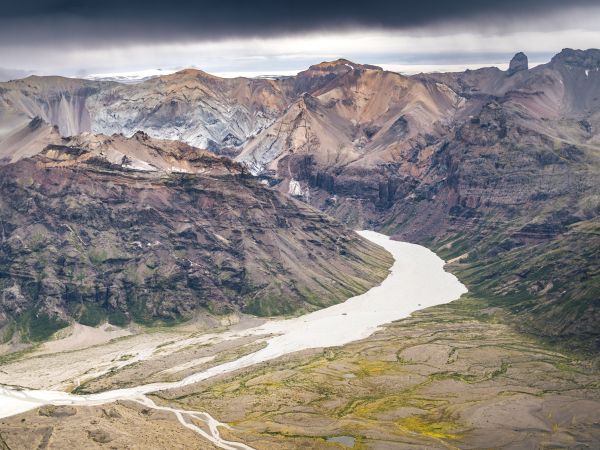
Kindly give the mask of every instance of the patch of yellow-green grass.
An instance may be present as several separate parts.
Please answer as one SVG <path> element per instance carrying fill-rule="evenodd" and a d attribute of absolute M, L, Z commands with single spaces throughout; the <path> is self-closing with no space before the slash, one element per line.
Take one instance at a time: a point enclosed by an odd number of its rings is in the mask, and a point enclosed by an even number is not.
<path fill-rule="evenodd" d="M 435 439 L 445 439 L 456 440 L 462 437 L 458 430 L 460 429 L 457 423 L 448 414 L 442 414 L 438 416 L 434 415 L 414 415 L 398 420 L 396 423 L 402 432 L 409 433 L 415 433 L 427 437 Z"/>
<path fill-rule="evenodd" d="M 391 411 L 406 407 L 417 408 L 427 410 L 443 405 L 445 401 L 432 399 L 415 395 L 412 388 L 408 391 L 397 394 L 385 395 L 374 397 L 355 399 L 350 402 L 337 412 L 339 416 L 353 416 L 367 418 L 373 418 L 377 414 Z"/>
<path fill-rule="evenodd" d="M 245 382 L 241 380 L 237 379 L 233 379 L 232 381 L 226 382 L 222 382 L 217 384 L 211 388 L 211 393 L 218 397 L 222 397 L 237 392 L 245 386 Z"/>
<path fill-rule="evenodd" d="M 354 374 L 358 377 L 369 377 L 382 375 L 390 372 L 397 371 L 400 365 L 399 362 L 368 360 L 358 360 L 357 363 L 358 367 Z"/>

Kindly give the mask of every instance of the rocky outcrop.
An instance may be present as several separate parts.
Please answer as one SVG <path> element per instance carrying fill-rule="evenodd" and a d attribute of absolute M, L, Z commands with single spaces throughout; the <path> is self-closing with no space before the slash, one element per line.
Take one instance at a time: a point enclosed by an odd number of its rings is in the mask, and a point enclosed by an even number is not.
<path fill-rule="evenodd" d="M 528 70 L 528 57 L 522 52 L 518 52 L 520 53 L 515 54 L 513 58 L 511 59 L 507 73 L 510 76 L 518 72 Z"/>

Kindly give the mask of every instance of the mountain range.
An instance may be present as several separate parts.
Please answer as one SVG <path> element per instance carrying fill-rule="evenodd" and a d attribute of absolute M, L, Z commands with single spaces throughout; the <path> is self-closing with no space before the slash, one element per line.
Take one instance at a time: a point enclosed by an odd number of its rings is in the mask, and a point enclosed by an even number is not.
<path fill-rule="evenodd" d="M 518 329 L 595 349 L 600 347 L 600 182 L 600 50 L 563 50 L 547 63 L 529 69 L 526 55 L 516 54 L 506 72 L 492 67 L 458 73 L 435 73 L 407 76 L 343 59 L 318 64 L 291 77 L 225 79 L 191 69 L 133 84 L 34 76 L 0 84 L 0 143 L 3 237 L 2 286 L 5 324 L 19 318 L 32 303 L 54 327 L 68 318 L 111 317 L 123 321 L 177 320 L 189 316 L 198 305 L 220 312 L 232 308 L 262 314 L 279 314 L 320 307 L 361 292 L 381 280 L 389 263 L 385 254 L 351 234 L 347 227 L 378 229 L 403 240 L 421 243 L 438 252 L 486 307 L 501 308 Z M 15 274 L 45 273 L 42 278 L 12 284 Z M 334 273 L 343 273 L 333 286 L 323 281 Z M 313 273 L 303 272 L 308 260 Z M 177 299 L 164 294 L 177 290 Z"/>

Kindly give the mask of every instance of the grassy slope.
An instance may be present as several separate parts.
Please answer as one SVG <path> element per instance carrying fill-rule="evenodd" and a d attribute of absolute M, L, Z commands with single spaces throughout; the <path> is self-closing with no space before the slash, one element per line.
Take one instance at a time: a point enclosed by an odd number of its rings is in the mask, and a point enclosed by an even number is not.
<path fill-rule="evenodd" d="M 532 445 L 547 442 L 568 446 L 576 442 L 597 442 L 600 436 L 592 424 L 599 419 L 600 389 L 593 364 L 574 354 L 558 353 L 539 340 L 524 336 L 505 325 L 493 309 L 482 311 L 479 301 L 468 295 L 458 301 L 416 313 L 411 318 L 392 324 L 368 339 L 337 348 L 291 356 L 177 392 L 160 393 L 162 400 L 194 409 L 206 409 L 221 420 L 231 423 L 235 430 L 226 433 L 259 449 L 278 448 L 341 448 L 327 439 L 336 436 L 349 436 L 355 439 L 355 448 L 386 448 L 401 445 L 434 448 L 480 448 L 494 442 L 498 445 Z"/>
<path fill-rule="evenodd" d="M 502 234 L 474 243 L 455 235 L 433 245 L 434 249 L 446 260 L 459 259 L 448 267 L 469 287 L 473 296 L 481 301 L 482 307 L 489 306 L 504 307 L 508 312 L 507 321 L 516 325 L 521 331 L 539 334 L 554 342 L 593 351 L 600 349 L 600 338 L 597 327 L 600 304 L 600 218 L 572 224 L 565 233 L 553 239 L 516 247 L 509 250 L 501 250 L 507 238 Z"/>

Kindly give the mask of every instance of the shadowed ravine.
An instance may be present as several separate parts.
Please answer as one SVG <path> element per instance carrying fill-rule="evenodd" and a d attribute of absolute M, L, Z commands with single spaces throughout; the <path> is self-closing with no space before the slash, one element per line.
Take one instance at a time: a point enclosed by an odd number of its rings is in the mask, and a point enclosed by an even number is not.
<path fill-rule="evenodd" d="M 360 231 L 360 235 L 383 247 L 391 253 L 395 261 L 388 276 L 382 283 L 363 294 L 352 298 L 343 303 L 292 319 L 271 321 L 258 327 L 244 331 L 245 335 L 272 335 L 264 348 L 237 359 L 191 375 L 178 382 L 146 384 L 131 388 L 112 390 L 92 395 L 76 395 L 59 391 L 37 390 L 19 390 L 8 387 L 0 387 L 0 417 L 9 417 L 47 404 L 56 405 L 92 406 L 123 400 L 135 401 L 149 408 L 173 412 L 181 424 L 223 449 L 250 449 L 247 445 L 226 441 L 220 437 L 218 426 L 222 424 L 204 412 L 180 410 L 156 405 L 146 394 L 185 386 L 305 349 L 337 346 L 368 337 L 382 325 L 408 316 L 414 311 L 454 300 L 467 291 L 456 277 L 444 271 L 444 262 L 431 251 L 421 246 L 390 240 L 387 236 L 370 231 Z M 187 421 L 185 417 L 202 421 L 207 424 L 209 433 Z"/>

